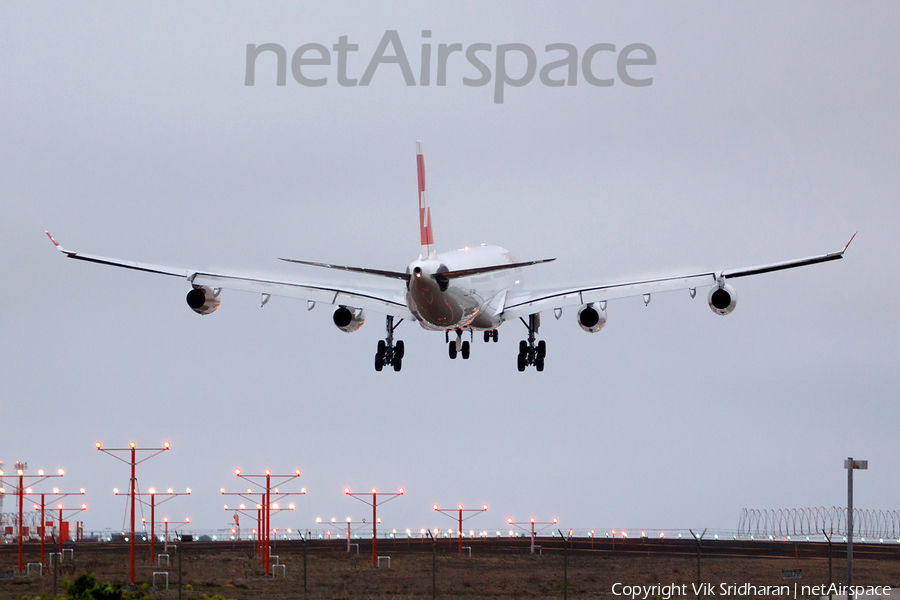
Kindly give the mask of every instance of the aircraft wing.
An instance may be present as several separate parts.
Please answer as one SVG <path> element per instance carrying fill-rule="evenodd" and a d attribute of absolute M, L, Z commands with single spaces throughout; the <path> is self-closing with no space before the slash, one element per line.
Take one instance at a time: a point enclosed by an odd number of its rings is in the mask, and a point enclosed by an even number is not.
<path fill-rule="evenodd" d="M 693 289 L 717 285 L 719 281 L 788 269 L 841 259 L 856 234 L 854 234 L 841 251 L 798 259 L 745 268 L 706 272 L 687 275 L 648 279 L 626 282 L 587 286 L 564 289 L 519 292 L 508 297 L 503 312 L 503 318 L 507 320 L 522 317 L 552 308 L 558 308 L 676 290 Z"/>
<path fill-rule="evenodd" d="M 337 285 L 270 279 L 259 277 L 163 266 L 92 255 L 65 249 L 47 232 L 48 236 L 60 252 L 69 258 L 146 272 L 184 278 L 194 286 L 204 286 L 265 294 L 272 296 L 306 300 L 324 304 L 352 306 L 400 318 L 413 318 L 406 305 L 402 282 L 392 288 L 366 290 Z"/>

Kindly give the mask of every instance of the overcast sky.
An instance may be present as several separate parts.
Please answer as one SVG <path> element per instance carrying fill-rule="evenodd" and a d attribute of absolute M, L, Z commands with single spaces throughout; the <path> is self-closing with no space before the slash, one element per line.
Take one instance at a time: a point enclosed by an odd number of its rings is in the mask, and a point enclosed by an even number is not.
<path fill-rule="evenodd" d="M 846 505 L 846 456 L 870 460 L 856 479 L 856 507 L 898 510 L 898 265 L 899 14 L 894 3 L 522 3 L 330 3 L 3 3 L 0 7 L 0 270 L 4 282 L 0 296 L 0 460 L 28 462 L 29 471 L 67 469 L 62 489 L 88 488 L 86 529 L 123 529 L 126 504 L 111 489 L 127 488 L 128 468 L 93 447 L 172 444 L 172 450 L 137 467 L 140 488 L 192 487 L 193 497 L 167 503 L 164 514 L 208 531 L 231 525 L 218 489 L 244 489 L 232 470 L 302 472 L 308 495 L 272 525 L 302 530 L 319 518 L 363 518 L 367 507 L 342 495 L 342 488 L 408 491 L 382 512 L 385 528 L 451 527 L 430 506 L 490 506 L 471 526 L 500 529 L 508 518 L 560 519 L 562 528 L 736 528 L 741 509 Z M 402 373 L 373 371 L 373 356 L 385 319 L 369 311 L 364 328 L 350 336 L 334 328 L 330 307 L 277 298 L 261 309 L 258 295 L 225 291 L 219 312 L 201 318 L 185 305 L 186 281 L 63 259 L 42 233 L 47 228 L 69 249 L 160 264 L 321 280 L 335 274 L 278 262 L 278 256 L 403 271 L 419 252 L 414 152 L 416 139 L 423 140 L 437 250 L 485 242 L 502 245 L 521 259 L 558 258 L 524 273 L 529 285 L 605 283 L 643 276 L 749 266 L 838 250 L 859 231 L 843 261 L 738 280 L 739 307 L 723 319 L 685 291 L 610 302 L 606 329 L 591 336 L 577 327 L 574 309 L 542 315 L 548 351 L 545 372 L 515 370 L 521 323 L 505 323 L 497 345 L 475 341 L 470 360 L 449 361 L 443 336 L 404 322 L 397 333 L 407 346 Z M 491 44 L 480 56 L 496 78 L 496 45 L 519 43 L 534 49 L 537 70 L 564 54 L 544 51 L 548 44 L 572 44 L 581 55 L 595 43 L 616 45 L 593 60 L 597 76 L 615 79 L 611 87 L 590 86 L 579 69 L 575 86 L 507 86 L 498 104 L 495 85 L 465 86 L 480 73 L 459 51 L 448 59 L 446 86 L 407 85 L 397 64 L 380 65 L 368 86 L 340 86 L 336 51 L 329 65 L 303 66 L 308 77 L 329 78 L 320 88 L 276 81 L 275 54 L 259 56 L 254 86 L 245 86 L 247 44 L 280 44 L 289 58 L 304 43 L 332 46 L 348 36 L 347 77 L 360 79 L 386 31 L 396 30 L 418 82 L 422 42 L 437 44 Z M 616 74 L 616 53 L 636 42 L 653 48 L 656 65 L 628 67 L 634 78 L 653 77 L 651 86 L 630 87 Z M 525 73 L 523 54 L 510 52 L 509 77 Z"/>

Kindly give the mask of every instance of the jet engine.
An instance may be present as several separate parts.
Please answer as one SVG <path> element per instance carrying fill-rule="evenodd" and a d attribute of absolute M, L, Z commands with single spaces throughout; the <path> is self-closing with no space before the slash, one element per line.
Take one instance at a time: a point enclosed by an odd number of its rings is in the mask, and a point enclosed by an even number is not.
<path fill-rule="evenodd" d="M 712 311 L 717 314 L 722 316 L 730 314 L 735 309 L 737 301 L 737 295 L 735 289 L 728 284 L 722 283 L 713 287 L 708 294 L 708 303 Z"/>
<path fill-rule="evenodd" d="M 207 315 L 216 311 L 220 303 L 219 297 L 221 290 L 203 286 L 199 286 L 191 289 L 186 296 L 187 303 L 192 310 L 197 313 L 203 315 Z"/>
<path fill-rule="evenodd" d="M 340 306 L 333 312 L 333 320 L 335 325 L 341 330 L 348 333 L 354 332 L 361 328 L 365 320 L 365 315 L 363 309 L 361 309 L 345 306 Z"/>
<path fill-rule="evenodd" d="M 594 333 L 600 331 L 604 326 L 607 320 L 607 312 L 596 303 L 590 303 L 583 306 L 578 310 L 577 317 L 578 323 L 583 330 L 590 333 Z"/>

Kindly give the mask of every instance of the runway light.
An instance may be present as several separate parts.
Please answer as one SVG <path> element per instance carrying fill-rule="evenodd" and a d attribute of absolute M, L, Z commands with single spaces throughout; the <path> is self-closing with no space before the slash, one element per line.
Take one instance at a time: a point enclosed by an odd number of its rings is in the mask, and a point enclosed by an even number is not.
<path fill-rule="evenodd" d="M 488 505 L 484 504 L 486 505 L 483 505 L 482 510 L 484 511 L 488 510 Z"/>
<path fill-rule="evenodd" d="M 130 446 L 131 448 L 135 448 L 136 446 L 135 442 L 130 442 Z"/>
<path fill-rule="evenodd" d="M 302 475 L 301 474 L 301 470 L 300 469 L 296 469 L 295 471 L 295 475 L 298 476 Z"/>
<path fill-rule="evenodd" d="M 225 492 L 224 488 L 220 488 L 220 493 L 224 494 Z"/>
<path fill-rule="evenodd" d="M 95 445 L 97 449 L 100 449 L 102 445 L 101 442 L 97 441 Z"/>
<path fill-rule="evenodd" d="M 558 519 L 554 517 L 552 520 L 553 525 L 558 523 Z"/>
<path fill-rule="evenodd" d="M 190 523 L 190 518 L 188 517 L 185 518 L 185 523 Z"/>
<path fill-rule="evenodd" d="M 118 488 L 114 488 L 114 490 L 113 490 L 115 495 L 118 495 L 119 493 L 119 492 Z"/>
<path fill-rule="evenodd" d="M 266 469 L 265 472 L 266 475 L 270 475 L 271 473 L 272 472 L 268 469 Z"/>
<path fill-rule="evenodd" d="M 149 488 L 149 492 L 152 496 L 153 495 L 157 492 L 155 492 L 155 488 Z M 171 493 L 171 492 L 172 491 L 168 492 Z"/>
<path fill-rule="evenodd" d="M 459 506 L 458 504 L 458 509 L 461 510 L 462 510 L 463 506 L 460 504 Z"/>
<path fill-rule="evenodd" d="M 399 488 L 399 494 L 402 495 L 406 492 L 405 491 L 403 487 Z"/>
<path fill-rule="evenodd" d="M 54 494 L 58 494 L 59 493 L 59 489 L 57 488 L 53 488 L 53 492 Z"/>
<path fill-rule="evenodd" d="M 170 444 L 167 440 L 163 445 L 166 450 L 168 450 L 170 448 Z"/>
<path fill-rule="evenodd" d="M 44 475 L 44 471 L 41 469 L 39 469 L 37 474 L 40 476 L 42 476 Z"/>
<path fill-rule="evenodd" d="M 58 471 L 58 475 L 61 476 L 65 475 L 64 474 L 64 470 L 63 469 L 59 469 Z"/>
<path fill-rule="evenodd" d="M 344 493 L 346 494 L 350 494 L 350 489 L 349 487 L 345 487 L 344 489 Z"/>
<path fill-rule="evenodd" d="M 226 503 L 224 506 L 225 511 L 226 510 L 228 510 L 228 506 Z"/>
<path fill-rule="evenodd" d="M 513 522 L 513 520 L 511 517 L 507 519 L 507 523 L 510 524 L 514 523 Z"/>
<path fill-rule="evenodd" d="M 435 511 L 439 510 L 439 508 L 437 504 L 435 504 L 434 503 L 433 508 Z"/>
<path fill-rule="evenodd" d="M 241 472 L 241 470 L 239 469 L 235 469 L 235 475 L 240 476 Z"/>
<path fill-rule="evenodd" d="M 81 488 L 80 491 L 80 492 L 82 495 L 85 494 L 85 488 Z"/>
<path fill-rule="evenodd" d="M 81 506 L 82 511 L 87 509 L 87 506 L 84 502 Z"/>
<path fill-rule="evenodd" d="M 191 491 L 191 488 L 186 488 L 186 492 L 189 496 L 192 492 Z"/>

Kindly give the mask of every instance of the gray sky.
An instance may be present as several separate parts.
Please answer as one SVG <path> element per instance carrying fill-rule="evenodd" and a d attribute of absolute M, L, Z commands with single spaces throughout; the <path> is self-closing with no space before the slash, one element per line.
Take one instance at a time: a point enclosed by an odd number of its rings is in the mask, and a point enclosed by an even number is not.
<path fill-rule="evenodd" d="M 868 458 L 871 470 L 857 476 L 856 507 L 898 509 L 898 277 L 898 12 L 892 3 L 587 3 L 395 4 L 389 9 L 367 3 L 112 3 L 4 3 L 0 8 L 0 160 L 0 268 L 4 283 L 0 297 L 0 460 L 68 473 L 63 488 L 88 488 L 86 529 L 122 528 L 126 507 L 111 489 L 127 487 L 128 467 L 94 450 L 96 440 L 110 446 L 173 444 L 171 451 L 138 467 L 141 488 L 193 487 L 194 497 L 166 505 L 173 520 L 189 514 L 198 530 L 229 526 L 218 488 L 240 489 L 232 470 L 302 472 L 309 493 L 293 515 L 276 517 L 279 528 L 310 528 L 316 517 L 361 518 L 366 507 L 341 495 L 342 487 L 408 490 L 382 512 L 386 528 L 452 526 L 431 511 L 431 504 L 491 507 L 472 527 L 500 529 L 507 518 L 559 518 L 561 526 L 580 528 L 736 528 L 741 509 L 843 505 L 846 501 L 843 457 Z M 275 298 L 261 310 L 258 295 L 226 292 L 217 314 L 201 318 L 185 306 L 186 281 L 64 260 L 43 236 L 45 227 L 70 249 L 169 265 L 320 279 L 328 273 L 275 261 L 277 255 L 402 271 L 418 251 L 414 141 L 423 140 L 436 244 L 440 251 L 483 242 L 505 246 L 522 259 L 559 258 L 525 273 L 531 285 L 601 283 L 648 275 L 748 266 L 837 250 L 858 230 L 844 261 L 737 281 L 738 309 L 723 319 L 685 292 L 611 302 L 607 327 L 596 335 L 583 333 L 569 308 L 558 322 L 545 313 L 546 371 L 517 373 L 514 356 L 526 329 L 513 321 L 500 328 L 500 344 L 475 343 L 470 361 L 449 361 L 442 337 L 405 322 L 397 332 L 407 347 L 402 373 L 373 371 L 372 358 L 385 321 L 372 312 L 360 332 L 348 336 L 333 327 L 330 308 Z M 382 65 L 368 87 L 340 87 L 336 65 L 305 68 L 329 81 L 324 87 L 275 86 L 274 58 L 259 59 L 254 87 L 244 86 L 246 44 L 278 43 L 291 55 L 302 43 L 332 45 L 345 35 L 360 48 L 348 60 L 348 76 L 360 78 L 385 31 L 397 29 L 416 77 L 424 29 L 436 44 L 527 44 L 536 51 L 538 69 L 552 59 L 543 47 L 568 42 L 582 53 L 594 43 L 649 44 L 658 64 L 633 70 L 654 80 L 650 87 L 574 85 L 506 87 L 503 104 L 494 104 L 494 86 L 463 86 L 479 73 L 457 52 L 442 86 L 405 86 L 398 66 Z M 595 66 L 615 77 L 613 59 L 600 58 Z M 510 60 L 510 74 L 523 73 L 525 61 Z"/>

